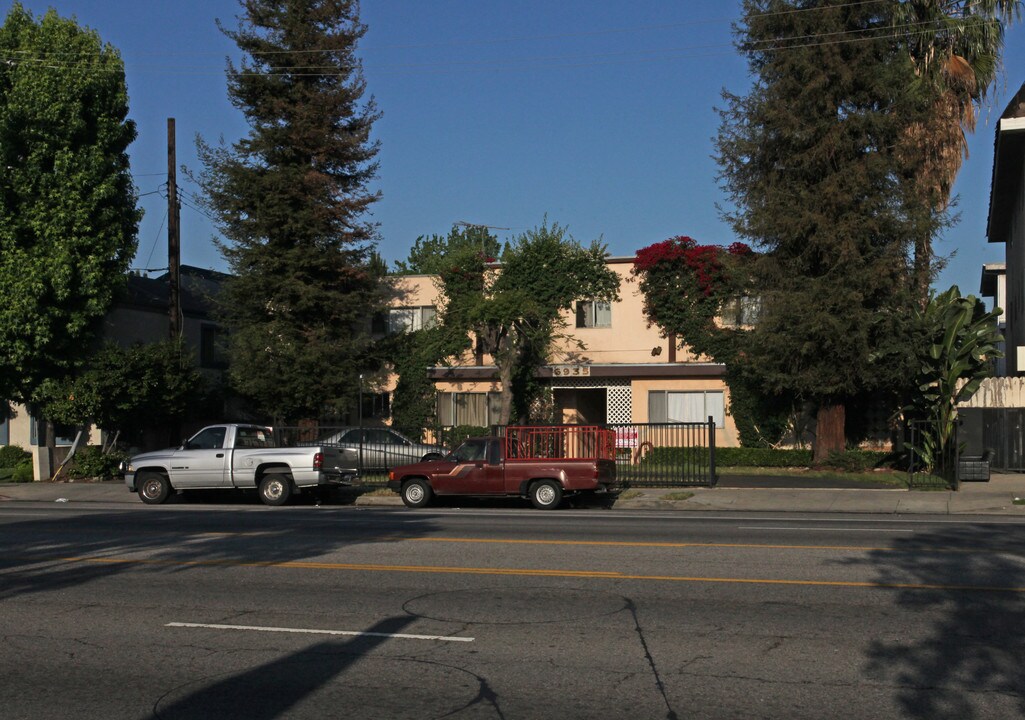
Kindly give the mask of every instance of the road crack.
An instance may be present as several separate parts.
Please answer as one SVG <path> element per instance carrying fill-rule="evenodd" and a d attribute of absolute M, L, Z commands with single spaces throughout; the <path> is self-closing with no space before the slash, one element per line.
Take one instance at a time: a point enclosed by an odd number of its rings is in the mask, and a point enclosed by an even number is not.
<path fill-rule="evenodd" d="M 678 716 L 672 707 L 667 694 L 665 685 L 659 673 L 658 669 L 646 640 L 644 632 L 640 624 L 636 606 L 631 598 L 626 598 L 627 605 L 626 608 L 633 618 L 635 628 L 643 650 L 645 658 L 649 666 L 654 677 L 657 689 L 661 695 L 667 709 L 666 720 L 679 720 Z"/>

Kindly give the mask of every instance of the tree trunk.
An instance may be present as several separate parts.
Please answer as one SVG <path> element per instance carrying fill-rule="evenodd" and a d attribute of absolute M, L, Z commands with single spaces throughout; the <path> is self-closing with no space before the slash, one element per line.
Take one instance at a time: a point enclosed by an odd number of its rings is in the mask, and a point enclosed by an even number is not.
<path fill-rule="evenodd" d="M 48 420 L 44 424 L 46 437 L 45 438 L 45 444 L 50 475 L 46 480 L 52 480 L 56 477 L 56 473 L 53 468 L 57 465 L 56 461 L 55 424 Z"/>
<path fill-rule="evenodd" d="M 512 386 L 512 365 L 508 361 L 500 363 L 496 356 L 496 364 L 498 368 L 501 387 L 500 393 L 501 401 L 501 408 L 498 425 L 509 426 L 512 412 L 512 401 L 513 397 Z"/>
<path fill-rule="evenodd" d="M 916 238 L 913 265 L 913 275 L 912 282 L 915 301 L 920 309 L 924 309 L 929 299 L 929 292 L 932 276 L 932 261 L 931 238 Z"/>
<path fill-rule="evenodd" d="M 845 448 L 845 406 L 841 403 L 825 403 L 819 406 L 816 416 L 816 434 L 813 449 L 813 463 L 819 463 L 829 458 L 830 452 L 843 452 Z"/>

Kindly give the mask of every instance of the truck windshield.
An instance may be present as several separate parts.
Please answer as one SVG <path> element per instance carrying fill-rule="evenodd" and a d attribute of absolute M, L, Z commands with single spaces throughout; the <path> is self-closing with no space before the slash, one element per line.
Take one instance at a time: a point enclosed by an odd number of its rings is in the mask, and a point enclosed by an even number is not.
<path fill-rule="evenodd" d="M 458 462 L 472 462 L 485 460 L 488 440 L 484 439 L 477 439 L 466 441 L 452 452 L 448 459 Z"/>

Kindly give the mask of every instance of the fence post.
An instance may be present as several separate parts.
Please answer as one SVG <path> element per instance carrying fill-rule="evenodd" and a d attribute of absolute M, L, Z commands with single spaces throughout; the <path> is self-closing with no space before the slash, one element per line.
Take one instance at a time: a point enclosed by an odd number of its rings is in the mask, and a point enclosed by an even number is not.
<path fill-rule="evenodd" d="M 961 420 L 958 416 L 954 426 L 954 456 L 953 490 L 960 491 L 960 483 L 961 479 L 960 474 L 961 470 L 960 457 L 960 430 Z"/>
<path fill-rule="evenodd" d="M 709 481 L 709 486 L 715 486 L 717 483 L 715 456 L 715 422 L 713 417 L 709 415 L 708 420 L 709 456 L 709 470 L 710 474 Z"/>

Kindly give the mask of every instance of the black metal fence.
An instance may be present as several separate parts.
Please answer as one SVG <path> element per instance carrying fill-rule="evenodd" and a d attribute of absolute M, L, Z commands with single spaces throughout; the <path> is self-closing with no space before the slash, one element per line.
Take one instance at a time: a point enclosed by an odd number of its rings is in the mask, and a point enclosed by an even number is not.
<path fill-rule="evenodd" d="M 610 424 L 608 427 L 616 432 L 617 456 L 617 476 L 627 485 L 633 487 L 669 487 L 714 486 L 718 480 L 715 461 L 715 421 L 710 417 L 707 422 L 683 423 Z"/>
<path fill-rule="evenodd" d="M 1025 472 L 1025 408 L 968 408 L 959 410 L 960 422 L 959 432 L 966 456 L 986 457 L 991 468 L 1012 472 Z"/>
<path fill-rule="evenodd" d="M 932 488 L 945 486 L 955 490 L 959 488 L 961 463 L 959 438 L 956 425 L 951 441 L 952 445 L 947 457 L 937 457 L 932 459 L 932 467 L 923 455 L 923 449 L 929 431 L 927 423 L 915 421 L 908 424 L 905 446 L 908 459 L 908 487 L 914 489 Z"/>
<path fill-rule="evenodd" d="M 616 434 L 617 475 L 625 485 L 636 487 L 668 487 L 713 486 L 717 483 L 715 460 L 715 422 L 711 417 L 706 423 L 639 423 L 606 425 Z M 388 470 L 397 466 L 441 457 L 454 449 L 470 434 L 504 435 L 504 426 L 494 426 L 490 428 L 444 427 L 425 433 L 426 442 L 416 442 L 392 429 L 383 427 L 345 427 L 310 425 L 306 426 L 275 428 L 275 440 L 281 446 L 325 445 L 340 448 L 346 465 L 359 469 L 362 484 L 367 486 L 384 485 Z"/>

